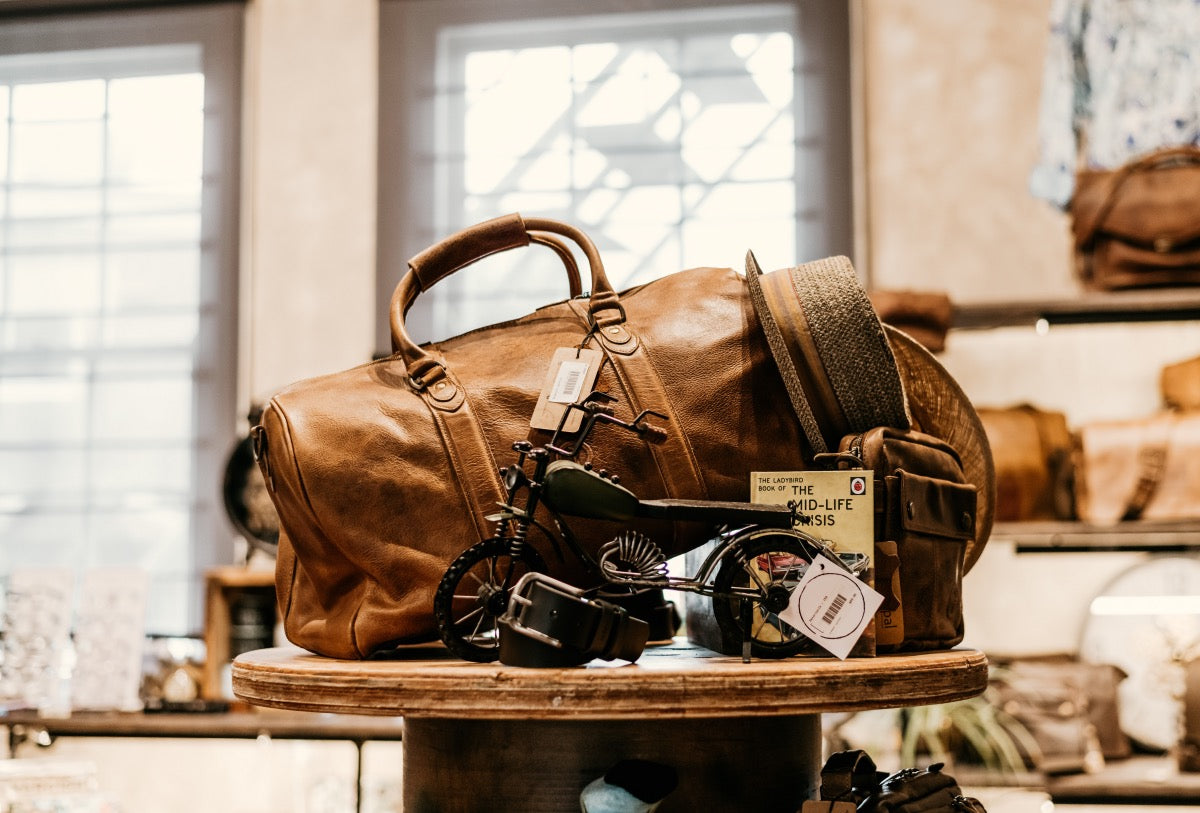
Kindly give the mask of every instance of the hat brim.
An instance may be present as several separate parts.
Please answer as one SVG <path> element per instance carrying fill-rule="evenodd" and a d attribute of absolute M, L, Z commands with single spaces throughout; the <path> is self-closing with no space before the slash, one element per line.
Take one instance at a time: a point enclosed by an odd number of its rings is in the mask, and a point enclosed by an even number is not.
<path fill-rule="evenodd" d="M 992 529 L 995 503 L 995 470 L 989 442 L 981 419 L 961 387 L 929 351 L 914 339 L 902 331 L 885 324 L 884 329 L 892 349 L 904 388 L 913 428 L 944 441 L 958 450 L 967 481 L 976 485 L 978 491 L 975 536 L 968 544 L 964 560 L 964 572 L 970 569 L 982 553 Z"/>

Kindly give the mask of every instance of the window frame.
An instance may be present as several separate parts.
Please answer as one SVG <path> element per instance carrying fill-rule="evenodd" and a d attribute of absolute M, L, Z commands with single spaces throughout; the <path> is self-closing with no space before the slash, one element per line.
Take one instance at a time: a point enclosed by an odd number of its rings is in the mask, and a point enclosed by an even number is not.
<path fill-rule="evenodd" d="M 186 630 L 170 629 L 177 635 L 202 627 L 205 572 L 235 559 L 235 533 L 225 512 L 222 488 L 226 458 L 237 440 L 238 301 L 240 240 L 241 80 L 245 7 L 243 2 L 167 3 L 161 8 L 88 9 L 68 14 L 61 10 L 62 3 L 0 3 L 0 55 L 178 44 L 200 44 L 202 72 L 205 76 L 203 166 L 200 213 L 201 277 L 200 308 L 213 308 L 212 329 L 199 333 L 193 359 L 207 361 L 203 375 L 193 366 L 191 473 L 192 488 L 189 513 L 190 562 L 187 577 Z M 158 632 L 153 615 L 147 618 L 149 632 Z"/>

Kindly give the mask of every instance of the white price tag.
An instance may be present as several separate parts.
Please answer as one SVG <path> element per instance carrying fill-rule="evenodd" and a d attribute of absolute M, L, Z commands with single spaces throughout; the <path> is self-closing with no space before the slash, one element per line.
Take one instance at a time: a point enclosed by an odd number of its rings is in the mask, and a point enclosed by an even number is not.
<path fill-rule="evenodd" d="M 589 365 L 587 361 L 563 361 L 560 366 L 551 389 L 548 400 L 555 403 L 571 404 L 577 402 L 581 395 L 587 376 Z"/>
<path fill-rule="evenodd" d="M 780 619 L 791 625 L 838 658 L 845 659 L 873 617 L 883 599 L 881 595 L 832 560 L 822 555 L 815 558 L 792 595 L 790 606 L 779 614 Z"/>

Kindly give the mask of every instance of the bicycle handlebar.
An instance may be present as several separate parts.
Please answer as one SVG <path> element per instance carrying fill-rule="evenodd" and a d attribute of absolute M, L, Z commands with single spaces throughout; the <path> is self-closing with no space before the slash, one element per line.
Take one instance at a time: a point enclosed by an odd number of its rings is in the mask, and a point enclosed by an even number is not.
<path fill-rule="evenodd" d="M 667 415 L 651 410 L 643 410 L 631 421 L 623 421 L 615 416 L 615 410 L 611 405 L 619 399 L 606 392 L 594 390 L 580 402 L 568 404 L 556 430 L 545 448 L 563 457 L 573 459 L 586 441 L 597 421 L 612 424 L 633 432 L 647 442 L 657 444 L 667 439 L 668 435 L 667 430 L 644 422 L 649 415 L 668 421 Z M 573 409 L 583 412 L 585 417 L 576 439 L 569 449 L 558 445 L 558 440 Z"/>

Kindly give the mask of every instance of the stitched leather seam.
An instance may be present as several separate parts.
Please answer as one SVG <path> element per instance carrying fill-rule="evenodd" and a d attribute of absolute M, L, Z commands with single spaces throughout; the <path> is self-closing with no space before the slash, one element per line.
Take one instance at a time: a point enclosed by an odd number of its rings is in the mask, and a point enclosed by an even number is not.
<path fill-rule="evenodd" d="M 668 439 L 661 445 L 650 444 L 649 448 L 667 495 L 672 497 L 703 499 L 707 497 L 707 489 L 693 449 L 678 420 L 667 390 L 648 350 L 644 339 L 625 325 L 630 341 L 616 348 L 601 340 L 599 344 L 613 368 L 629 402 L 629 406 L 635 413 L 644 408 L 654 409 L 668 415 Z M 687 464 L 673 469 L 670 465 L 671 455 L 679 455 Z M 586 315 L 580 313 L 580 303 L 572 302 L 573 309 L 586 326 Z M 644 387 L 634 386 L 635 371 L 640 371 Z"/>
<path fill-rule="evenodd" d="M 480 493 L 483 484 L 466 482 L 469 470 L 461 461 L 471 457 L 492 475 L 489 484 L 493 490 L 493 502 L 503 499 L 495 461 L 480 430 L 479 424 L 467 400 L 465 390 L 459 387 L 462 402 L 459 408 L 452 412 L 447 412 L 436 403 L 428 393 L 423 393 L 423 399 L 429 407 L 450 459 L 452 472 L 457 486 L 481 540 L 487 538 L 488 525 L 484 517 L 484 495 Z M 465 447 L 460 445 L 447 422 L 451 415 L 457 415 L 459 421 L 469 422 L 468 433 L 469 441 Z"/>

